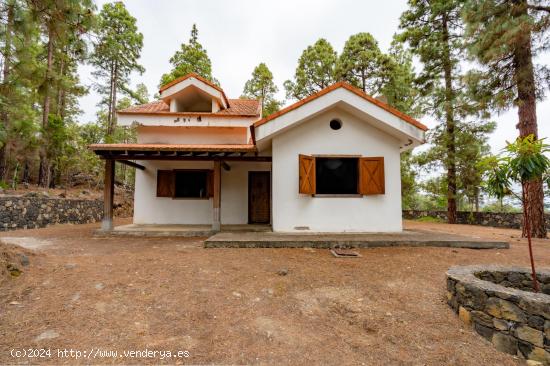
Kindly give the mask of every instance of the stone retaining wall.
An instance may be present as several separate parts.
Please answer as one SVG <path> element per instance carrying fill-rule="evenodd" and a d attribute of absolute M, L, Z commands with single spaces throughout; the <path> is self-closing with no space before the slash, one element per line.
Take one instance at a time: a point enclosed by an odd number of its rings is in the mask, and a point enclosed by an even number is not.
<path fill-rule="evenodd" d="M 475 331 L 492 343 L 500 351 L 540 362 L 545 365 L 550 365 L 550 295 L 543 293 L 537 293 L 520 290 L 528 287 L 531 283 L 530 271 L 526 268 L 486 266 L 466 266 L 464 267 L 452 267 L 447 273 L 447 295 L 448 303 L 459 316 L 462 321 L 472 326 Z M 537 275 L 545 292 L 550 293 L 550 271 L 540 271 Z M 502 284 L 512 286 L 507 287 Z"/>
<path fill-rule="evenodd" d="M 23 196 L 6 196 L 0 197 L 0 231 L 20 229 L 45 227 L 52 224 L 65 223 L 70 223 L 79 224 L 95 222 L 101 220 L 103 213 L 103 202 L 99 200 L 38 197 L 31 194 Z"/>
<path fill-rule="evenodd" d="M 521 228 L 522 220 L 522 213 L 509 213 L 487 212 L 479 212 L 459 211 L 457 214 L 457 221 L 461 224 L 470 224 L 488 226 L 513 228 L 517 229 Z M 419 219 L 423 217 L 434 217 L 443 221 L 447 220 L 447 211 L 418 210 L 403 210 L 403 219 Z M 549 230 L 550 230 L 550 215 L 546 213 L 546 223 Z"/>

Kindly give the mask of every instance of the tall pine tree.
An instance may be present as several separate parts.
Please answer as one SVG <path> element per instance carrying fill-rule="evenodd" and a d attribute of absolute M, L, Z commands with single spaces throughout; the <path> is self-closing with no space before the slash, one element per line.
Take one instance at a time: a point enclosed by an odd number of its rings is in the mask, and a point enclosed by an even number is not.
<path fill-rule="evenodd" d="M 461 19 L 460 15 L 461 7 L 461 1 L 455 0 L 409 0 L 408 4 L 409 8 L 401 15 L 400 28 L 404 31 L 397 37 L 400 41 L 408 43 L 412 52 L 419 57 L 424 66 L 423 70 L 418 79 L 420 89 L 429 100 L 430 112 L 438 119 L 443 121 L 445 125 L 442 135 L 438 140 L 446 147 L 442 159 L 447 172 L 446 178 L 447 186 L 447 214 L 449 223 L 457 223 L 457 182 L 456 149 L 457 101 L 460 88 L 459 83 L 461 78 L 459 63 L 463 49 Z"/>
<path fill-rule="evenodd" d="M 242 96 L 245 98 L 251 98 L 260 100 L 262 104 L 262 117 L 265 117 L 279 110 L 281 103 L 275 99 L 275 94 L 279 91 L 273 80 L 273 75 L 265 63 L 261 63 L 255 67 L 252 73 L 252 78 L 248 80 L 245 84 Z"/>
<path fill-rule="evenodd" d="M 330 43 L 324 39 L 319 39 L 315 44 L 307 47 L 299 58 L 293 81 L 289 80 L 285 81 L 284 85 L 286 92 L 287 99 L 291 99 L 300 100 L 323 89 L 332 84 L 337 80 L 336 71 L 337 54 Z"/>
<path fill-rule="evenodd" d="M 98 15 L 97 30 L 98 40 L 91 58 L 91 62 L 96 68 L 93 75 L 102 81 L 95 84 L 95 88 L 103 97 L 101 104 L 107 106 L 106 136 L 111 139 L 115 126 L 117 98 L 119 91 L 127 90 L 128 79 L 133 70 L 143 74 L 144 69 L 138 62 L 143 45 L 143 36 L 138 30 L 135 19 L 128 11 L 122 2 L 106 3 Z"/>
<path fill-rule="evenodd" d="M 161 86 L 189 73 L 195 73 L 208 80 L 212 81 L 217 84 L 217 80 L 213 77 L 211 61 L 206 51 L 198 40 L 198 30 L 195 24 L 193 24 L 190 38 L 188 44 L 181 44 L 180 50 L 177 51 L 170 59 L 173 69 L 168 73 L 162 75 L 160 83 Z"/>
<path fill-rule="evenodd" d="M 51 179 L 50 164 L 47 148 L 49 144 L 47 132 L 51 109 L 52 97 L 51 90 L 57 82 L 58 76 L 54 67 L 55 63 L 54 56 L 56 49 L 62 48 L 69 38 L 80 37 L 89 31 L 94 21 L 93 11 L 96 5 L 90 0 L 29 0 L 28 2 L 32 13 L 42 32 L 45 40 L 45 54 L 46 64 L 40 89 L 42 97 L 42 116 L 43 142 L 40 151 L 39 186 L 48 187 Z"/>
<path fill-rule="evenodd" d="M 550 1 L 544 0 L 467 0 L 463 14 L 467 27 L 470 54 L 485 67 L 479 72 L 474 72 L 469 75 L 471 91 L 477 98 L 482 106 L 498 111 L 514 107 L 518 109 L 518 122 L 516 126 L 520 137 L 533 136 L 538 139 L 538 132 L 536 106 L 537 98 L 541 98 L 545 80 L 550 82 L 550 72 L 547 66 L 535 66 L 533 59 L 540 53 L 548 50 L 550 22 Z M 526 194 L 529 204 L 525 219 L 529 221 L 532 236 L 544 238 L 547 234 L 544 212 L 544 196 L 542 178 L 525 183 Z M 525 225 L 522 236 L 527 236 Z"/>

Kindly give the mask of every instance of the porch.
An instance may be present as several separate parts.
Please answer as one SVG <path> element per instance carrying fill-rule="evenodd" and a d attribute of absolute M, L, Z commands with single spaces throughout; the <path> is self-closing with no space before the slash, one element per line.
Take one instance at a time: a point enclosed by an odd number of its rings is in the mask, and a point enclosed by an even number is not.
<path fill-rule="evenodd" d="M 225 230 L 241 230 L 243 225 L 254 231 L 254 226 L 244 225 L 261 223 L 270 224 L 271 217 L 270 196 L 270 186 L 271 156 L 259 156 L 254 145 L 202 145 L 136 144 L 99 144 L 89 146 L 105 162 L 104 201 L 104 214 L 101 231 L 114 234 L 168 236 L 208 236 L 222 229 L 222 221 Z M 136 168 L 136 183 L 134 205 L 134 224 L 123 227 L 113 227 L 113 205 L 115 162 Z"/>
<path fill-rule="evenodd" d="M 123 236 L 153 237 L 210 237 L 216 233 L 210 225 L 165 225 L 143 224 L 129 224 L 114 227 L 112 230 L 106 232 L 98 229 L 97 234 L 106 234 L 116 236 L 118 235 Z M 220 232 L 240 233 L 251 232 L 255 233 L 271 231 L 271 226 L 264 224 L 238 224 L 234 225 L 221 225 Z"/>

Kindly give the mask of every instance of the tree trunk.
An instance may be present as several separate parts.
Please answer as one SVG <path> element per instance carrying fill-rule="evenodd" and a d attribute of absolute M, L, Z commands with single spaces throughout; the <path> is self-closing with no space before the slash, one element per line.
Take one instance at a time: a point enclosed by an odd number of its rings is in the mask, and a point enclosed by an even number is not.
<path fill-rule="evenodd" d="M 446 16 L 445 15 L 442 22 L 443 32 L 443 67 L 445 83 L 445 110 L 446 132 L 446 141 L 447 155 L 446 159 L 447 175 L 447 216 L 449 224 L 457 224 L 457 213 L 456 192 L 457 188 L 456 177 L 456 155 L 455 132 L 454 109 L 453 111 L 454 94 L 452 82 L 452 64 L 450 52 L 448 25 Z"/>
<path fill-rule="evenodd" d="M 3 99 L 6 100 L 9 92 L 9 85 L 11 53 L 11 37 L 13 30 L 14 14 L 15 6 L 14 2 L 10 2 L 7 8 L 7 16 L 5 36 L 4 53 L 4 61 L 2 73 L 2 84 L 1 91 Z M 6 135 L 6 140 L 0 149 L 0 180 L 6 180 L 8 171 L 8 156 L 9 134 L 9 117 L 6 109 L 3 109 L 0 115 L 0 119 L 3 124 Z"/>
<path fill-rule="evenodd" d="M 111 136 L 113 132 L 112 112 L 114 108 L 113 104 L 114 82 L 113 84 L 114 78 L 114 64 L 111 64 L 110 86 L 110 91 L 108 105 L 107 126 L 107 136 Z"/>
<path fill-rule="evenodd" d="M 531 41 L 531 32 L 524 32 L 517 40 L 514 56 L 515 80 L 517 87 L 518 96 L 517 100 L 518 112 L 518 121 L 517 127 L 520 137 L 526 137 L 533 134 L 535 138 L 538 138 L 538 131 L 536 111 L 536 87 L 532 57 Z M 524 217 L 524 222 L 529 221 L 529 225 L 523 225 L 522 236 L 527 237 L 527 228 L 530 228 L 531 237 L 546 238 L 547 234 L 544 212 L 544 196 L 542 180 L 538 179 L 534 181 L 526 182 L 525 186 L 528 208 Z M 513 15 L 517 17 L 527 15 L 527 0 L 522 0 L 523 7 L 517 7 L 518 10 Z"/>
<path fill-rule="evenodd" d="M 113 93 L 112 98 L 113 96 L 112 105 L 112 114 L 111 118 L 112 128 L 113 133 L 114 133 L 116 125 L 116 115 L 117 95 L 118 73 L 118 63 L 116 60 L 114 65 L 113 82 Z"/>
<path fill-rule="evenodd" d="M 47 52 L 47 65 L 45 81 L 42 121 L 43 135 L 48 125 L 48 121 L 50 109 L 50 96 L 49 92 L 50 90 L 51 76 L 53 61 L 53 41 L 54 33 L 52 24 L 49 24 Z M 50 176 L 50 166 L 47 151 L 49 141 L 43 141 L 40 151 L 39 186 L 47 188 L 49 186 Z"/>

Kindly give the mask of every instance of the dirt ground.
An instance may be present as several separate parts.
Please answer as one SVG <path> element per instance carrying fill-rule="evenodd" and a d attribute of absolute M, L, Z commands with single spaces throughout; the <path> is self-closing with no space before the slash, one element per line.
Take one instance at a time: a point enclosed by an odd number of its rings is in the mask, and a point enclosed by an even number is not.
<path fill-rule="evenodd" d="M 489 343 L 462 324 L 445 302 L 445 272 L 450 266 L 485 263 L 528 265 L 527 247 L 518 230 L 431 223 L 406 222 L 406 227 L 508 240 L 511 244 L 511 249 L 479 250 L 443 248 L 392 248 L 360 249 L 361 258 L 333 258 L 327 250 L 305 249 L 202 249 L 202 238 L 96 238 L 91 235 L 96 225 L 60 225 L 43 229 L 2 232 L 3 241 L 33 247 L 29 265 L 22 268 L 23 273 L 0 284 L 0 363 L 99 364 L 125 363 L 173 364 L 368 365 L 522 365 L 525 361 L 496 351 Z M 550 240 L 536 240 L 535 254 L 539 266 L 550 267 Z M 50 357 L 44 351 L 35 358 L 11 356 L 34 349 L 50 349 Z M 62 357 L 58 350 L 73 350 L 73 357 Z M 151 351 L 171 351 L 170 358 Z M 99 357 L 117 351 L 115 357 Z"/>

